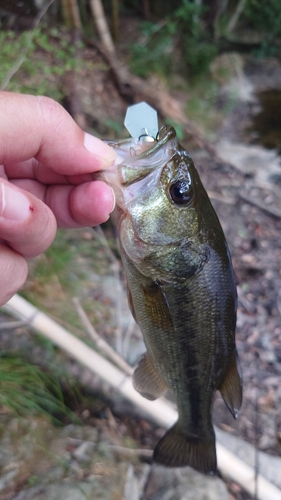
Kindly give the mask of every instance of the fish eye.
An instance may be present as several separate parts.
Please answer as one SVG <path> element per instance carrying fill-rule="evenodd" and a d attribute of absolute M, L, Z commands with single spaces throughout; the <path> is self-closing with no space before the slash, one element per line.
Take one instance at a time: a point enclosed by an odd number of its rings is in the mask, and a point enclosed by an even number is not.
<path fill-rule="evenodd" d="M 187 205 L 190 201 L 192 197 L 192 189 L 189 181 L 183 179 L 179 179 L 181 180 L 178 180 L 169 187 L 169 193 L 171 198 L 175 204 L 180 205 Z"/>

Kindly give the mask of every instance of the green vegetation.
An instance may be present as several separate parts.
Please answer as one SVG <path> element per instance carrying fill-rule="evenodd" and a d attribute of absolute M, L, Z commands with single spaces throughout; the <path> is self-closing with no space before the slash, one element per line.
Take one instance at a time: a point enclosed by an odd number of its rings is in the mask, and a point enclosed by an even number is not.
<path fill-rule="evenodd" d="M 268 0 L 265 2 L 261 2 L 258 0 L 247 0 L 245 10 L 245 16 L 252 28 L 263 34 L 263 37 L 261 43 L 260 48 L 255 50 L 255 54 L 258 56 L 272 56 L 280 53 L 281 23 L 281 8 L 279 0 Z"/>
<path fill-rule="evenodd" d="M 94 69 L 94 65 L 89 61 L 85 61 L 78 55 L 84 46 L 82 42 L 78 40 L 74 45 L 68 32 L 62 27 L 59 31 L 56 27 L 50 29 L 39 27 L 32 31 L 25 31 L 19 34 L 12 31 L 0 31 L 0 88 L 5 87 L 6 90 L 25 93 L 31 93 L 35 95 L 45 95 L 61 101 L 65 94 L 64 84 L 62 78 L 69 72 L 73 70 L 78 74 L 82 74 L 83 70 Z"/>
<path fill-rule="evenodd" d="M 234 1 L 218 2 L 210 8 L 210 4 L 207 0 L 199 2 L 192 0 L 181 0 L 170 5 L 169 11 L 161 19 L 160 11 L 153 21 L 141 23 L 142 38 L 131 46 L 131 70 L 141 76 L 146 76 L 152 72 L 167 76 L 173 71 L 183 74 L 190 80 L 196 79 L 200 76 L 208 73 L 211 62 L 216 55 L 225 51 L 240 50 L 243 44 L 246 51 L 248 43 L 253 54 L 265 56 L 280 54 L 281 20 L 280 0 L 270 0 L 264 3 L 257 0 L 246 0 L 242 9 L 238 8 L 242 5 L 238 0 Z M 257 41 L 251 45 L 251 36 L 255 33 Z M 152 13 L 153 8 L 150 1 Z M 252 45 L 257 45 L 253 49 Z"/>
<path fill-rule="evenodd" d="M 70 410 L 66 407 L 60 384 L 54 375 L 50 376 L 43 372 L 41 368 L 31 364 L 20 356 L 7 354 L 2 352 L 0 356 L 0 406 L 7 408 L 19 415 L 23 416 L 29 414 L 45 413 L 53 417 L 54 421 L 58 422 L 57 418 L 73 417 Z"/>
<path fill-rule="evenodd" d="M 182 0 L 181 5 L 165 19 L 157 23 L 149 22 L 143 22 L 141 26 L 144 42 L 132 44 L 131 67 L 132 71 L 142 76 L 146 76 L 152 71 L 165 75 L 169 74 L 172 70 L 183 73 L 190 77 L 197 76 L 207 71 L 210 62 L 217 52 L 215 45 L 209 43 L 204 27 L 203 16 L 207 9 L 206 7 L 188 0 Z"/>

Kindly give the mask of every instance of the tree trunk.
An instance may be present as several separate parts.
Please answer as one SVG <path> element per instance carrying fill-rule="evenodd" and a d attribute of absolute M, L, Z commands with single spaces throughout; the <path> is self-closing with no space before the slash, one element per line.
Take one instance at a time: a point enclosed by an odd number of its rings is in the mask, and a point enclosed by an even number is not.
<path fill-rule="evenodd" d="M 62 0 L 62 11 L 65 24 L 67 28 L 71 30 L 72 29 L 81 30 L 81 22 L 79 10 L 77 2 L 77 0 Z"/>
<path fill-rule="evenodd" d="M 112 32 L 112 36 L 115 42 L 118 38 L 119 26 L 119 0 L 111 0 L 112 17 L 111 24 Z"/>
<path fill-rule="evenodd" d="M 105 16 L 103 6 L 101 0 L 90 0 L 90 4 L 92 12 L 101 41 L 106 52 L 113 55 L 115 52 L 115 50 L 113 42 L 108 26 Z"/>
<path fill-rule="evenodd" d="M 142 0 L 142 7 L 144 19 L 150 21 L 151 19 L 151 13 L 150 9 L 149 0 Z"/>
<path fill-rule="evenodd" d="M 227 36 L 232 32 L 235 27 L 237 23 L 239 18 L 243 11 L 246 3 L 246 0 L 239 0 L 239 1 L 236 8 L 234 13 L 229 22 L 226 31 L 226 36 Z"/>

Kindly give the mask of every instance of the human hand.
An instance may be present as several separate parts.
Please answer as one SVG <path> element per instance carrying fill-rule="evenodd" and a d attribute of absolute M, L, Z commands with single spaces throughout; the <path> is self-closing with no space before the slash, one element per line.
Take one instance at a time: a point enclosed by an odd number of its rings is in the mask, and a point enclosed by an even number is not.
<path fill-rule="evenodd" d="M 7 302 L 25 282 L 28 270 L 26 259 L 39 255 L 50 246 L 55 236 L 57 227 L 72 228 L 97 225 L 107 220 L 114 207 L 115 201 L 112 189 L 101 181 L 94 181 L 92 173 L 112 165 L 116 157 L 114 150 L 100 140 L 83 132 L 64 109 L 50 98 L 0 92 L 0 306 Z"/>

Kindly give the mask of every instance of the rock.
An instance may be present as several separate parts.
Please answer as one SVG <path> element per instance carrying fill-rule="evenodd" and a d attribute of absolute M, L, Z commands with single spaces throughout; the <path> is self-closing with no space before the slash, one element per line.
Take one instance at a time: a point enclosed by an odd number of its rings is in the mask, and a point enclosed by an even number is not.
<path fill-rule="evenodd" d="M 0 484 L 1 498 L 13 498 L 13 500 L 56 500 L 62 498 L 69 500 L 86 500 L 84 498 L 106 500 L 228 500 L 226 487 L 220 479 L 200 474 L 189 468 L 173 469 L 139 463 L 137 457 L 131 458 L 131 463 L 113 450 L 110 445 L 117 440 L 120 445 L 126 446 L 117 435 L 104 428 L 102 433 L 89 426 L 69 425 L 63 428 L 54 427 L 47 417 L 14 418 L 1 416 L 0 421 Z"/>
<path fill-rule="evenodd" d="M 119 497 L 116 490 L 116 496 L 112 496 L 113 493 L 111 489 L 107 490 L 99 487 L 99 485 L 94 482 L 88 483 L 84 481 L 70 484 L 52 484 L 45 486 L 37 486 L 29 489 L 29 490 L 20 492 L 17 496 L 14 497 L 14 500 L 57 500 L 61 498 L 69 500 L 85 500 L 85 498 L 89 498 L 93 499 L 97 498 L 100 500 L 110 500 L 114 497 L 114 500 L 122 500 L 121 491 Z"/>
<path fill-rule="evenodd" d="M 250 466 L 255 467 L 257 450 L 249 443 L 246 442 L 238 437 L 225 432 L 220 429 L 216 428 L 216 435 L 217 441 L 226 447 L 230 451 Z M 281 478 L 280 474 L 281 468 L 281 457 L 273 456 L 261 451 L 258 451 L 258 455 L 259 473 L 262 475 L 278 487 L 281 488 Z"/>
<path fill-rule="evenodd" d="M 228 163 L 230 163 L 243 173 L 256 177 L 254 178 L 261 182 L 271 182 L 271 180 L 276 175 L 281 175 L 280 160 L 280 156 L 278 156 L 275 150 L 269 150 L 257 145 L 251 145 L 229 142 L 228 140 L 222 139 L 216 146 L 216 151 L 221 158 Z"/>
<path fill-rule="evenodd" d="M 144 484 L 150 470 L 149 466 L 143 466 L 142 471 L 141 477 L 139 479 L 136 475 L 134 467 L 130 464 L 128 467 L 126 482 L 124 489 L 124 500 L 138 500 L 141 498 Z"/>
<path fill-rule="evenodd" d="M 171 469 L 161 466 L 153 465 L 146 484 L 142 500 L 228 500 L 229 496 L 226 486 L 218 477 L 212 476 L 207 476 L 197 472 L 188 467 Z"/>

